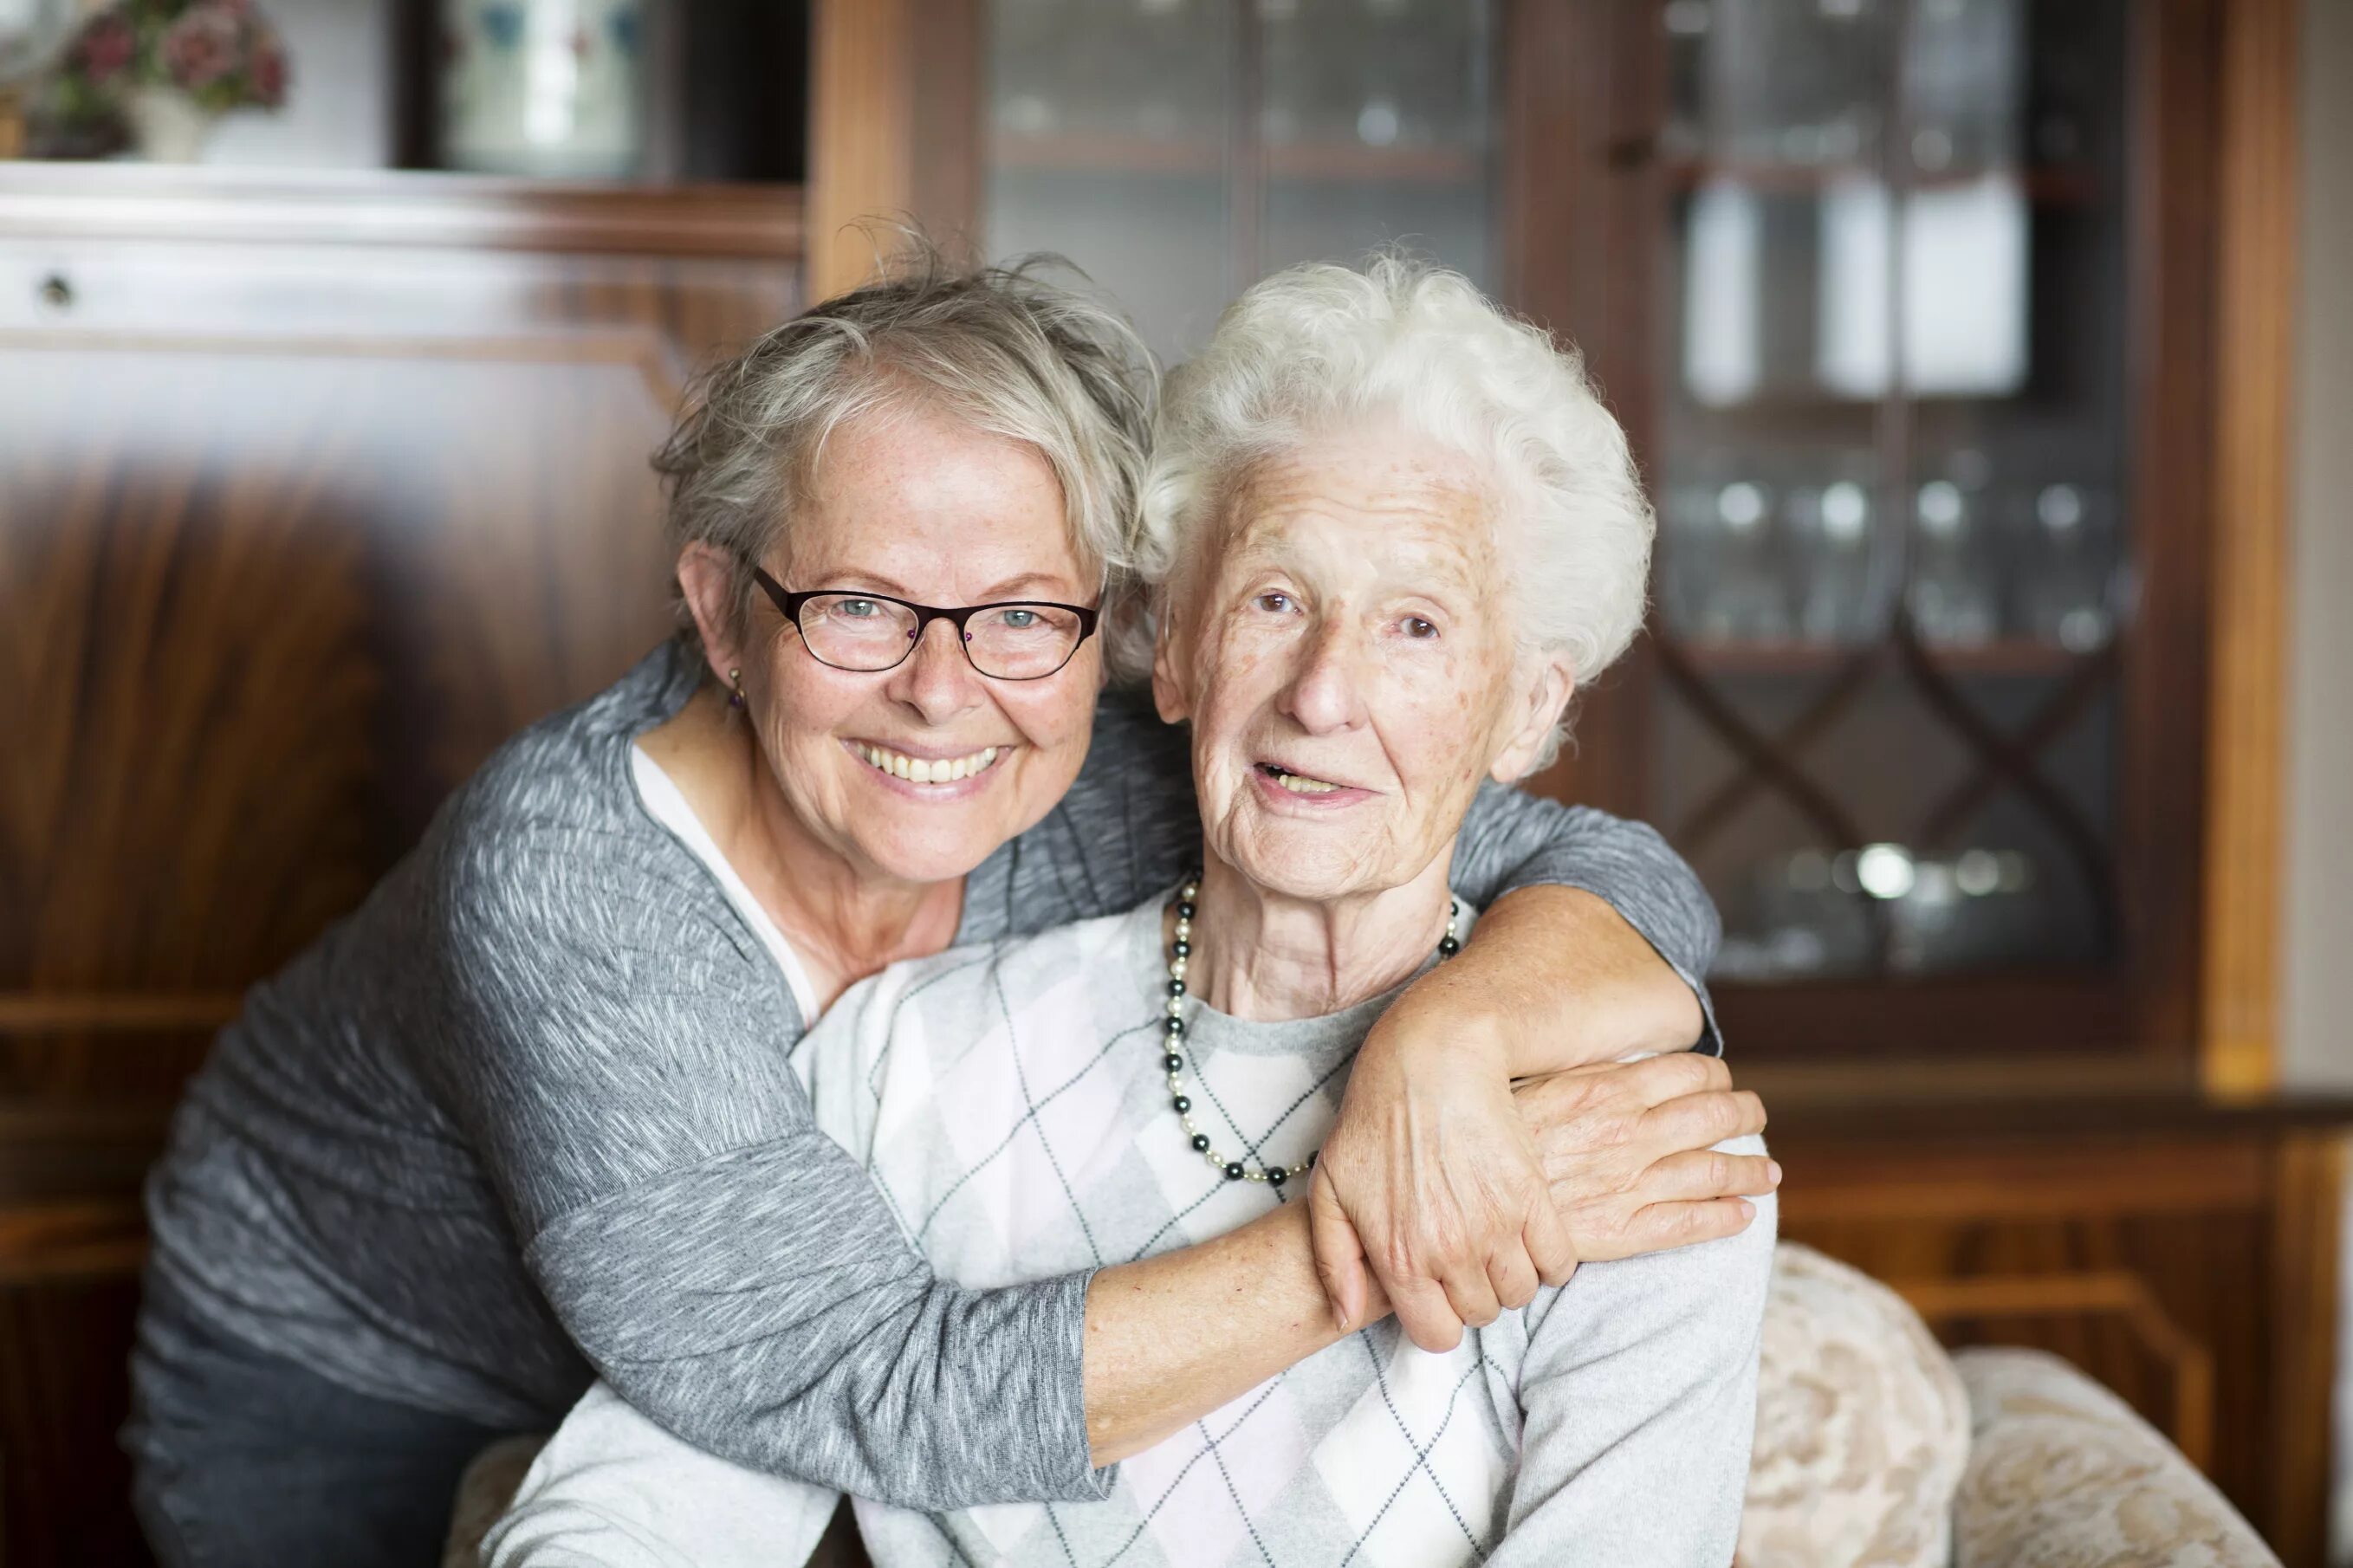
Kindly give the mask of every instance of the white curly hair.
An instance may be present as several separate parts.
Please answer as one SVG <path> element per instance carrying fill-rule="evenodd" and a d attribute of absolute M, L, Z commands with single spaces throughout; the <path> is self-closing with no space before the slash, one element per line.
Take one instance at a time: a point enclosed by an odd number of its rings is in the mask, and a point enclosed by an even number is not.
<path fill-rule="evenodd" d="M 1149 669 L 1152 627 L 1187 550 L 1254 464 L 1312 440 L 1320 433 L 1373 419 L 1394 421 L 1474 460 L 1491 479 L 1495 520 L 1514 595 L 1506 608 L 1524 649 L 1565 655 L 1580 688 L 1623 653 L 1642 623 L 1654 521 L 1622 429 L 1594 392 L 1578 354 L 1493 304 L 1462 275 L 1396 253 L 1382 253 L 1359 269 L 1323 263 L 1296 266 L 1260 281 L 1228 308 L 1202 353 L 1171 374 L 1165 386 L 1129 558 L 1144 591 L 1140 613 L 1127 616 L 1112 649 L 1117 668 L 1131 677 Z M 1563 722 L 1538 763 L 1550 761 L 1566 733 Z"/>

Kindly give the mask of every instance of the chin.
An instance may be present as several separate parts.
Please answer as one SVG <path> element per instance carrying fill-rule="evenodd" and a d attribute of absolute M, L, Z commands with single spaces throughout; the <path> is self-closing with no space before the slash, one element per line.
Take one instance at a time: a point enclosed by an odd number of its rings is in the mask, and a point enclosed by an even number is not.
<path fill-rule="evenodd" d="M 1275 830 L 1250 835 L 1228 856 L 1229 863 L 1253 886 L 1269 892 L 1308 902 L 1329 902 L 1366 889 L 1362 858 L 1355 845 L 1332 842 L 1337 837 L 1291 825 L 1283 825 Z"/>
<path fill-rule="evenodd" d="M 924 884 L 958 880 L 977 868 L 1003 841 L 987 825 L 975 824 L 967 827 L 931 823 L 915 831 L 878 835 L 871 839 L 860 835 L 859 849 L 881 875 L 902 881 Z"/>

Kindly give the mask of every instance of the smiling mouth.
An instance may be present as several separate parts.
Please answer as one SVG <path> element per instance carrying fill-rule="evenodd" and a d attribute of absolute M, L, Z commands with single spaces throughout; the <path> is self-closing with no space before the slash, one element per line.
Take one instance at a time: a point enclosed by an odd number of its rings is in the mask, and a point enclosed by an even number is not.
<path fill-rule="evenodd" d="M 1328 795 L 1336 792 L 1345 786 L 1295 773 L 1272 763 L 1259 763 L 1259 771 L 1286 791 L 1302 795 Z"/>
<path fill-rule="evenodd" d="M 941 759 L 916 758 L 867 743 L 852 743 L 851 750 L 871 767 L 899 779 L 918 784 L 948 784 L 979 774 L 992 766 L 1009 749 L 991 746 L 962 757 Z"/>

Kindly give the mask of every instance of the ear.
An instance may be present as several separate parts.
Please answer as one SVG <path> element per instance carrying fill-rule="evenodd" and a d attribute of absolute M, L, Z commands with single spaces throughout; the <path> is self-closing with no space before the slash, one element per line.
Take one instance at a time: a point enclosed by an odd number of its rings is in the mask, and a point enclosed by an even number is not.
<path fill-rule="evenodd" d="M 1564 654 L 1544 655 L 1525 677 L 1518 721 L 1491 766 L 1491 774 L 1499 784 L 1514 784 L 1533 769 L 1547 738 L 1558 722 L 1576 687 L 1570 665 Z"/>
<path fill-rule="evenodd" d="M 675 570 L 682 595 L 694 620 L 709 666 L 723 686 L 729 684 L 730 671 L 742 668 L 746 662 L 735 633 L 732 563 L 723 552 L 700 540 L 684 547 Z"/>
<path fill-rule="evenodd" d="M 1164 594 L 1155 609 L 1155 645 L 1151 684 L 1156 710 L 1164 722 L 1174 724 L 1189 721 L 1191 696 L 1179 669 L 1181 656 L 1174 626 L 1175 618 Z"/>

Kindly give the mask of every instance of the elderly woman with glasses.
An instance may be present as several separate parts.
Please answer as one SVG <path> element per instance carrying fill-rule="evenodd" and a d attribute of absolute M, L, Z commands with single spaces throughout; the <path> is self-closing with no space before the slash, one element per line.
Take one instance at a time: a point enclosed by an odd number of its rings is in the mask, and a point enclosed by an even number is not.
<path fill-rule="evenodd" d="M 1449 972 L 1477 915 L 1459 884 L 1465 820 L 1486 781 L 1519 779 L 1553 753 L 1570 693 L 1613 660 L 1639 626 L 1651 524 L 1620 434 L 1569 358 L 1452 275 L 1385 258 L 1366 273 L 1308 266 L 1267 279 L 1230 308 L 1206 353 L 1174 380 L 1145 493 L 1137 565 L 1152 590 L 1151 687 L 1163 719 L 1189 726 L 1197 866 L 1122 912 L 897 965 L 853 990 L 793 1051 L 822 1127 L 871 1172 L 902 1235 L 946 1278 L 997 1289 L 1208 1243 L 1289 1211 L 1334 1128 L 1368 1030 L 1401 988 Z M 879 1568 L 933 1563 L 1590 1563 L 1618 1568 L 1727 1563 L 1735 1545 L 1753 1419 L 1757 1344 L 1774 1232 L 1768 1195 L 1758 1221 L 1732 1237 L 1637 1256 L 1597 1247 L 1568 1281 L 1431 1354 L 1385 1321 L 1342 1337 L 1127 1459 L 1103 1501 L 921 1511 L 860 1500 L 860 1526 Z M 543 1450 L 486 1554 L 494 1568 L 573 1563 L 792 1564 L 807 1554 L 832 1498 L 702 1455 L 598 1389 Z M 1704 1128 L 1736 1141 L 1666 1163 L 1660 1196 L 1769 1191 L 1776 1177 L 1747 1119 Z M 1282 1339 L 1291 1325 L 1237 1303 L 1187 1322 L 1167 1374 L 1230 1394 L 1214 1363 L 1236 1319 Z M 1663 1057 L 1626 1070 L 1683 1071 Z"/>
<path fill-rule="evenodd" d="M 997 1284 L 938 1279 L 867 1173 L 818 1129 L 786 1053 L 844 988 L 897 961 L 1126 910 L 1177 875 L 1198 836 L 1180 742 L 1102 689 L 1101 592 L 1124 567 L 1152 405 L 1145 359 L 1114 314 L 1031 275 L 918 265 L 783 325 L 717 373 L 661 456 L 686 631 L 601 695 L 514 738 L 458 795 L 363 908 L 251 996 L 190 1091 L 149 1192 L 154 1246 L 134 1365 L 137 1504 L 164 1563 L 416 1563 L 432 1555 L 465 1460 L 499 1433 L 551 1428 L 598 1373 L 662 1426 L 742 1464 L 919 1508 L 1102 1495 L 1100 1466 L 1157 1439 L 1315 1349 L 1335 1332 L 1317 1257 L 1344 1310 L 1370 1310 L 1365 1260 L 1418 1336 L 1444 1345 L 1571 1266 L 1582 1238 L 1719 1233 L 1738 1226 L 1726 1184 L 1680 1187 L 1658 1206 L 1644 1173 L 1704 1139 L 1692 1117 L 1645 1123 L 1629 1107 L 1740 1113 L 1713 1060 L 1676 1075 L 1596 1074 L 1521 1112 L 1514 1076 L 1709 1039 L 1694 988 L 1715 940 L 1712 914 L 1686 869 L 1645 830 L 1496 789 L 1472 801 L 1453 875 L 1468 898 L 1499 902 L 1453 971 L 1407 990 L 1371 1035 L 1317 1181 L 1314 1235 L 1294 1209 L 1178 1252 L 1093 1257 Z"/>

